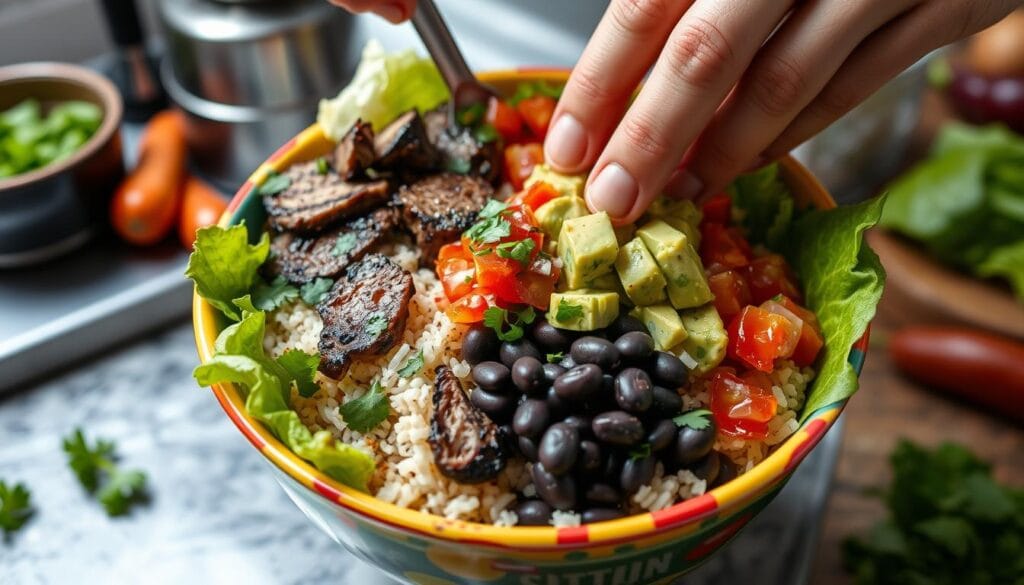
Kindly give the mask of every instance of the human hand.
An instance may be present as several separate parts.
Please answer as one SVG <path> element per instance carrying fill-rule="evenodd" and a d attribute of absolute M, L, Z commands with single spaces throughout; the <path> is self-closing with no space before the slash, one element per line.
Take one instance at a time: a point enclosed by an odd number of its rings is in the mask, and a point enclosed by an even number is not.
<path fill-rule="evenodd" d="M 789 0 L 613 0 L 574 69 L 557 108 L 545 144 L 546 161 L 561 172 L 581 172 L 593 166 L 585 192 L 590 209 L 607 211 L 617 224 L 635 221 L 662 190 L 680 197 L 700 197 L 721 191 L 736 174 L 773 160 L 829 125 L 927 52 L 983 29 L 1022 4 L 1019 0 L 823 0 L 800 2 Z M 653 63 L 650 75 L 632 105 L 629 98 Z"/>
<path fill-rule="evenodd" d="M 416 0 L 328 0 L 333 4 L 355 13 L 373 12 L 395 24 L 400 23 L 410 18 L 416 6 Z"/>

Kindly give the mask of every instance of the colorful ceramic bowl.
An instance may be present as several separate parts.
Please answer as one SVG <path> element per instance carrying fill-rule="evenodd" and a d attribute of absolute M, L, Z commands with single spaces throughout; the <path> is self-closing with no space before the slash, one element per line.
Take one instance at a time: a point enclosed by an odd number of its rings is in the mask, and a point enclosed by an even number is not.
<path fill-rule="evenodd" d="M 236 426 L 269 461 L 276 478 L 297 506 L 320 528 L 354 555 L 404 581 L 430 585 L 474 583 L 541 585 L 606 583 L 666 583 L 697 566 L 738 532 L 776 496 L 796 468 L 838 418 L 846 401 L 834 403 L 811 413 L 800 429 L 750 472 L 710 492 L 661 511 L 631 516 L 623 519 L 577 527 L 496 527 L 477 523 L 454 521 L 388 504 L 336 482 L 294 455 L 263 426 L 245 413 L 243 395 L 231 384 L 214 385 L 213 393 Z M 268 171 L 281 171 L 296 162 L 310 160 L 329 152 L 333 145 L 315 124 L 279 149 L 238 191 L 221 223 L 226 226 L 245 220 L 254 242 L 265 218 L 261 200 L 252 193 Z M 782 175 L 800 203 L 820 208 L 835 207 L 834 201 L 810 173 L 791 158 L 781 160 Z M 204 362 L 211 357 L 215 338 L 223 324 L 215 310 L 197 295 L 194 301 L 194 325 L 200 357 Z M 516 71 L 481 74 L 481 79 L 507 93 L 522 81 L 565 82 L 565 71 Z M 867 334 L 849 352 L 849 362 L 859 373 L 867 347 Z"/>

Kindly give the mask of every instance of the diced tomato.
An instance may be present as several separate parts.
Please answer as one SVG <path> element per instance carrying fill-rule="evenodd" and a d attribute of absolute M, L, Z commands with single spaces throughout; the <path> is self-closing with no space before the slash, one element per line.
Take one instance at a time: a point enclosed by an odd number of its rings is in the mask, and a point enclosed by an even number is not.
<path fill-rule="evenodd" d="M 762 304 L 762 308 L 774 312 L 787 312 L 797 318 L 801 324 L 800 335 L 791 357 L 795 364 L 802 367 L 810 365 L 814 362 L 824 343 L 816 315 L 811 311 L 797 304 L 788 297 L 780 295 Z"/>
<path fill-rule="evenodd" d="M 705 223 L 701 225 L 702 238 L 701 236 L 700 255 L 702 260 L 705 265 L 717 264 L 728 269 L 744 267 L 751 262 L 751 250 L 749 244 L 737 228 L 727 228 L 724 224 L 716 223 Z"/>
<path fill-rule="evenodd" d="M 518 200 L 522 205 L 526 206 L 535 211 L 541 206 L 551 200 L 559 196 L 558 191 L 548 183 L 539 181 L 532 184 L 529 189 L 517 196 Z"/>
<path fill-rule="evenodd" d="M 702 223 L 715 223 L 728 224 L 731 216 L 731 199 L 727 193 L 720 193 L 713 196 L 704 203 L 701 208 L 702 212 Z"/>
<path fill-rule="evenodd" d="M 505 164 L 505 179 L 517 190 L 521 190 L 525 181 L 530 175 L 536 165 L 542 163 L 544 159 L 543 148 L 541 144 L 536 142 L 520 144 L 513 144 L 506 147 L 504 152 Z"/>
<path fill-rule="evenodd" d="M 791 356 L 801 332 L 784 316 L 775 314 L 754 306 L 747 306 L 730 323 L 728 331 L 729 340 L 727 350 L 730 357 L 763 372 L 773 372 L 775 359 Z"/>
<path fill-rule="evenodd" d="M 459 258 L 470 259 L 471 257 L 467 250 L 464 247 L 461 241 L 443 245 L 438 252 L 438 264 L 450 258 Z"/>
<path fill-rule="evenodd" d="M 795 278 L 787 262 L 780 254 L 768 254 L 763 256 L 753 259 L 747 267 L 747 276 L 753 303 L 759 304 L 777 295 L 781 294 L 799 301 L 802 297 Z"/>
<path fill-rule="evenodd" d="M 476 323 L 482 321 L 484 316 L 484 312 L 491 306 L 495 304 L 493 295 L 490 291 L 481 288 L 477 288 L 451 304 L 446 308 L 446 313 L 451 320 L 456 323 Z"/>
<path fill-rule="evenodd" d="M 456 300 L 469 293 L 476 283 L 476 269 L 473 261 L 463 258 L 448 258 L 447 260 L 438 260 L 437 271 L 445 293 L 449 300 Z"/>
<path fill-rule="evenodd" d="M 554 291 L 560 272 L 550 257 L 546 255 L 538 255 L 527 269 L 518 276 L 515 281 L 517 296 L 520 300 L 518 302 L 526 303 L 543 310 L 548 310 L 551 295 Z"/>
<path fill-rule="evenodd" d="M 749 305 L 751 301 L 749 287 L 743 274 L 734 270 L 726 270 L 708 276 L 708 284 L 715 298 L 714 303 L 717 310 L 723 321 L 728 322 L 741 311 L 744 306 Z"/>
<path fill-rule="evenodd" d="M 521 135 L 523 122 L 522 119 L 516 109 L 505 102 L 495 97 L 491 97 L 489 100 L 485 118 L 486 122 L 495 128 L 507 143 L 515 141 Z"/>
<path fill-rule="evenodd" d="M 760 440 L 767 437 L 769 430 L 768 423 L 777 411 L 777 401 L 771 391 L 771 383 L 763 373 L 748 373 L 741 378 L 728 368 L 719 368 L 710 375 L 710 407 L 720 433 L 746 439 Z"/>
<path fill-rule="evenodd" d="M 551 97 L 543 95 L 537 95 L 523 99 L 517 103 L 516 109 L 523 120 L 531 131 L 539 140 L 543 140 L 546 135 L 556 104 L 556 100 Z"/>

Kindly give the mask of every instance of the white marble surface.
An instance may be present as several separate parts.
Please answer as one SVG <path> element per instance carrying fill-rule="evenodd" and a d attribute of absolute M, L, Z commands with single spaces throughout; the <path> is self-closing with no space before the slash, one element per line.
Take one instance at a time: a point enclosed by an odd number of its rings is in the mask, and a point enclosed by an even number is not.
<path fill-rule="evenodd" d="M 0 401 L 0 478 L 29 484 L 37 512 L 24 529 L 0 547 L 0 584 L 223 584 L 386 583 L 385 577 L 341 550 L 302 516 L 267 472 L 267 464 L 232 425 L 209 392 L 196 386 L 189 373 L 197 361 L 190 327 L 183 324 L 110 353 Z M 755 583 L 766 585 L 799 583 L 808 557 L 813 554 L 814 511 L 821 508 L 839 434 L 834 433 L 803 467 L 777 500 L 726 549 L 685 582 L 695 584 Z M 116 440 L 125 465 L 147 471 L 153 496 L 150 504 L 136 509 L 130 517 L 111 519 L 82 491 L 66 464 L 60 438 L 81 425 L 91 439 L 100 436 Z"/>

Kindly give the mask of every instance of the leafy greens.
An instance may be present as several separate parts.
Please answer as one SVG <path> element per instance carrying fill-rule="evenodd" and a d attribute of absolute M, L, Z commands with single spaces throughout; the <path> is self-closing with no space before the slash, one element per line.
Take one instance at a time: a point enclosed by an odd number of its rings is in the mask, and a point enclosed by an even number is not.
<path fill-rule="evenodd" d="M 249 244 L 247 228 L 243 223 L 227 228 L 212 226 L 198 230 L 194 251 L 190 255 L 185 275 L 194 281 L 198 294 L 232 320 L 237 321 L 241 319 L 241 311 L 235 300 L 246 296 L 259 280 L 257 271 L 267 258 L 270 246 L 269 235 L 265 232 L 256 245 Z"/>
<path fill-rule="evenodd" d="M 86 491 L 94 495 L 103 506 L 109 516 L 118 516 L 126 514 L 132 505 L 145 501 L 147 497 L 146 476 L 143 472 L 136 470 L 123 470 L 116 465 L 115 445 L 109 441 L 98 438 L 93 446 L 89 445 L 80 427 L 63 440 L 63 448 L 68 457 L 68 464 Z"/>
<path fill-rule="evenodd" d="M 30 490 L 21 482 L 9 486 L 5 481 L 0 480 L 0 528 L 4 533 L 5 539 L 9 538 L 12 533 L 18 530 L 26 523 L 33 513 Z"/>

